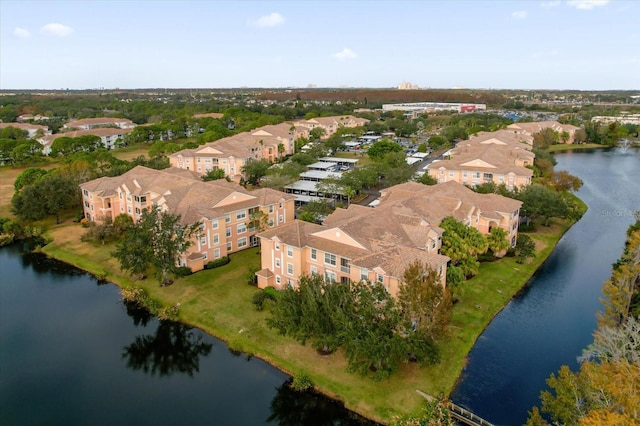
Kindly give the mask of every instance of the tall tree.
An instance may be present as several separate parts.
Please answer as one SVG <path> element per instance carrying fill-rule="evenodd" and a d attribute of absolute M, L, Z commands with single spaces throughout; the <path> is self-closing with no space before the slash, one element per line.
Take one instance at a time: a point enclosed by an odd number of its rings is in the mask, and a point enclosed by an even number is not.
<path fill-rule="evenodd" d="M 175 270 L 180 255 L 186 252 L 192 243 L 191 238 L 196 234 L 200 227 L 200 223 L 182 224 L 180 216 L 161 210 L 159 206 L 155 206 L 148 210 L 144 210 L 140 219 L 126 234 L 124 238 L 112 254 L 120 263 L 122 269 L 138 273 L 142 271 L 143 265 L 152 266 L 159 277 L 161 285 L 170 285 L 172 281 L 169 274 Z"/>
<path fill-rule="evenodd" d="M 30 185 L 23 187 L 21 191 L 15 193 L 12 199 L 12 207 L 15 214 L 21 219 L 27 221 L 34 221 L 43 219 L 48 216 L 53 215 L 56 219 L 56 223 L 60 223 L 60 215 L 64 210 L 79 206 L 80 199 L 77 185 L 71 178 L 54 173 L 38 180 Z"/>
<path fill-rule="evenodd" d="M 509 234 L 501 228 L 497 227 L 493 227 L 490 232 L 486 237 L 488 245 L 489 250 L 497 257 L 502 257 L 506 252 L 506 251 L 511 245 L 507 238 Z"/>
<path fill-rule="evenodd" d="M 252 185 L 257 185 L 260 179 L 266 175 L 269 168 L 271 164 L 268 160 L 262 159 L 257 160 L 253 159 L 248 159 L 242 167 L 241 170 L 247 182 Z"/>

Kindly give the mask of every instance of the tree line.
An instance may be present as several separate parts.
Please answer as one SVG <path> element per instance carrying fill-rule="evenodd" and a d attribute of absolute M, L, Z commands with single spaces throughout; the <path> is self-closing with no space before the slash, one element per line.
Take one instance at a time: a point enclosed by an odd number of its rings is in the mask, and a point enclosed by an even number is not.
<path fill-rule="evenodd" d="M 380 380 L 394 373 L 403 362 L 416 362 L 422 365 L 437 363 L 439 358 L 436 342 L 444 336 L 451 318 L 452 302 L 451 293 L 441 285 L 439 274 L 419 263 L 413 263 L 406 269 L 397 298 L 392 297 L 382 284 L 364 281 L 358 282 L 338 283 L 318 275 L 302 276 L 296 288 L 288 286 L 274 297 L 267 323 L 281 334 L 291 336 L 302 344 L 309 343 L 322 354 L 329 354 L 341 347 L 345 350 L 349 371 Z"/>
<path fill-rule="evenodd" d="M 602 288 L 604 309 L 597 314 L 598 326 L 593 336 L 594 340 L 579 359 L 581 363 L 579 371 L 573 372 L 565 365 L 557 373 L 550 376 L 547 383 L 551 390 L 541 392 L 541 408 L 534 407 L 530 413 L 527 425 L 535 426 L 548 424 L 541 413 L 547 414 L 554 424 L 567 425 L 589 425 L 602 424 L 631 425 L 640 424 L 640 212 L 636 212 L 636 222 L 628 228 L 624 252 L 613 266 L 611 278 L 604 283 Z"/>

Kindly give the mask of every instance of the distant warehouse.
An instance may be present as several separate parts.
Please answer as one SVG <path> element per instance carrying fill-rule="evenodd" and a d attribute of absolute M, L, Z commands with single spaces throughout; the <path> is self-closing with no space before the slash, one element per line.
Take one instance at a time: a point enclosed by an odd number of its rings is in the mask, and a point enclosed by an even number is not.
<path fill-rule="evenodd" d="M 440 111 L 471 112 L 482 110 L 486 110 L 486 104 L 458 103 L 432 102 L 419 102 L 417 103 L 383 104 L 382 109 L 385 111 L 402 111 L 424 113 Z"/>

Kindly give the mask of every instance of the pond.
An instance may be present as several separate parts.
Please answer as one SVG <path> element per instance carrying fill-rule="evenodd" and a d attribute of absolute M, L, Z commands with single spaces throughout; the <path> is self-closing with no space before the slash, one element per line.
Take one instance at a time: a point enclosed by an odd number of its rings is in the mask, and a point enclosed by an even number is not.
<path fill-rule="evenodd" d="M 467 408 L 493 424 L 520 425 L 526 421 L 528 410 L 539 403 L 539 393 L 547 388 L 545 380 L 563 364 L 575 371 L 578 367 L 577 358 L 585 347 L 592 342 L 592 334 L 596 327 L 596 312 L 601 309 L 600 299 L 602 283 L 611 275 L 611 266 L 622 253 L 628 226 L 634 222 L 633 212 L 640 209 L 640 150 L 617 148 L 608 150 L 572 151 L 554 154 L 558 162 L 555 170 L 566 170 L 585 181 L 577 195 L 590 207 L 585 216 L 565 234 L 551 255 L 530 281 L 525 289 L 498 314 L 477 341 L 468 358 L 468 363 L 451 398 L 456 403 Z"/>

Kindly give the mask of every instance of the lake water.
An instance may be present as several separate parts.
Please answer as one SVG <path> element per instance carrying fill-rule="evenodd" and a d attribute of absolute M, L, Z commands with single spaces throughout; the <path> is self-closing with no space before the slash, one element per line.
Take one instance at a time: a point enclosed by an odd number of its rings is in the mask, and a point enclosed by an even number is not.
<path fill-rule="evenodd" d="M 640 149 L 618 149 L 556 153 L 557 170 L 567 170 L 585 181 L 577 195 L 590 207 L 585 216 L 565 234 L 552 254 L 538 271 L 521 294 L 514 298 L 494 320 L 480 337 L 471 352 L 460 382 L 450 397 L 453 401 L 496 425 L 522 425 L 526 420 L 528 410 L 539 403 L 539 393 L 546 388 L 545 380 L 563 364 L 568 365 L 575 371 L 578 367 L 577 358 L 592 340 L 592 334 L 596 327 L 596 312 L 601 309 L 600 299 L 602 283 L 611 275 L 611 266 L 622 252 L 628 226 L 634 222 L 633 211 L 640 210 Z"/>
<path fill-rule="evenodd" d="M 98 283 L 95 278 L 72 267 L 37 254 L 22 255 L 19 245 L 0 249 L 0 425 L 88 425 L 141 424 L 172 425 L 180 424 L 251 425 L 271 424 L 292 425 L 361 425 L 364 421 L 332 400 L 310 393 L 295 393 L 286 384 L 288 377 L 266 363 L 229 350 L 224 343 L 198 330 L 175 323 L 158 321 L 145 312 L 122 303 L 116 286 Z M 566 169 L 586 182 L 578 195 L 591 207 L 585 216 L 565 235 L 551 256 L 523 292 L 505 307 L 479 339 L 469 357 L 469 363 L 451 399 L 496 424 L 515 425 L 524 423 L 529 409 L 536 404 L 547 377 L 564 363 L 577 368 L 576 356 L 591 342 L 601 285 L 622 250 L 627 227 L 633 222 L 632 211 L 640 208 L 640 151 L 619 149 L 608 151 L 557 153 L 558 169 Z"/>
<path fill-rule="evenodd" d="M 339 403 L 313 393 L 292 392 L 287 384 L 288 376 L 263 361 L 230 351 L 224 343 L 198 330 L 173 322 L 159 321 L 145 311 L 122 303 L 117 286 L 98 283 L 95 278 L 77 269 L 39 254 L 22 254 L 18 245 L 0 249 L 0 425 L 112 425 L 133 424 L 176 425 L 339 425 L 364 424 L 364 420 L 347 410 Z"/>

